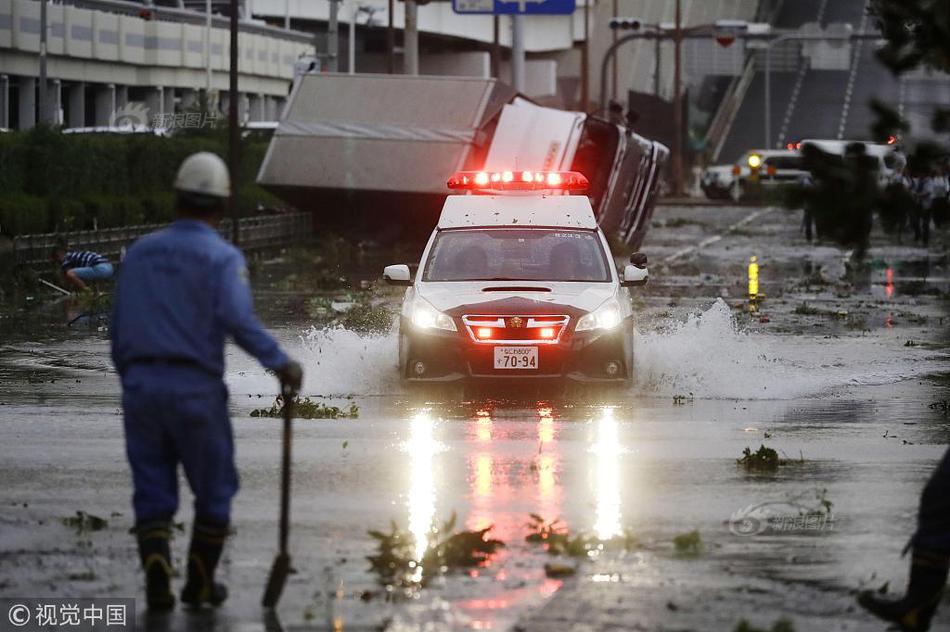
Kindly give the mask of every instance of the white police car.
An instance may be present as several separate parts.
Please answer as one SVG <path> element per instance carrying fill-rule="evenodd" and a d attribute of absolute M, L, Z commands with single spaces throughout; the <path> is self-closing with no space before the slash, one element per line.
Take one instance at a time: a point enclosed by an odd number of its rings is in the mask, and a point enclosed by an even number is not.
<path fill-rule="evenodd" d="M 587 179 L 577 172 L 459 172 L 448 181 L 448 187 L 465 193 L 447 197 L 439 221 L 425 248 L 414 280 L 408 265 L 387 265 L 383 277 L 388 284 L 408 286 L 400 316 L 399 369 L 404 380 L 411 382 L 449 382 L 467 380 L 523 380 L 564 379 L 586 383 L 623 383 L 631 378 L 633 369 L 633 314 L 626 287 L 647 283 L 646 256 L 635 254 L 619 276 L 587 196 L 571 194 L 586 191 Z"/>

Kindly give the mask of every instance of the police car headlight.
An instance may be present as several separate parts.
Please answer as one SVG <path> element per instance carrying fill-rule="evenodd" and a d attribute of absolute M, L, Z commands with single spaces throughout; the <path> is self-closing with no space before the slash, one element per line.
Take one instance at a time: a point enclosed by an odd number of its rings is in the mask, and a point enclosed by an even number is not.
<path fill-rule="evenodd" d="M 418 297 L 413 302 L 411 314 L 411 321 L 415 327 L 422 330 L 431 329 L 439 329 L 447 331 L 456 332 L 457 328 L 452 318 L 445 314 L 437 310 L 425 300 Z"/>
<path fill-rule="evenodd" d="M 585 315 L 578 321 L 575 331 L 579 332 L 591 330 L 608 330 L 616 328 L 622 320 L 621 315 L 620 305 L 615 299 L 611 299 L 592 312 Z"/>

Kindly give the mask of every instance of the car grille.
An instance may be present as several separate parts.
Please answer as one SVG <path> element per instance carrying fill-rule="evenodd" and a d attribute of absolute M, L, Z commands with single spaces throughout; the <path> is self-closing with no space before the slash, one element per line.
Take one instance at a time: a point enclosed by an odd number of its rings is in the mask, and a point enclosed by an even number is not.
<path fill-rule="evenodd" d="M 566 315 L 463 315 L 462 320 L 471 339 L 478 344 L 555 344 L 559 342 L 571 318 Z"/>

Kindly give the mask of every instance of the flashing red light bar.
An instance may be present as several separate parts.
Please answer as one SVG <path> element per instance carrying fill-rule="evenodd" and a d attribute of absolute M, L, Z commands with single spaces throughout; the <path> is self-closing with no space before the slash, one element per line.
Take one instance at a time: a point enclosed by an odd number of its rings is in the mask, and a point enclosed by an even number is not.
<path fill-rule="evenodd" d="M 589 183 L 584 175 L 575 171 L 540 171 L 526 170 L 524 171 L 463 171 L 457 172 L 448 180 L 447 185 L 449 189 L 469 190 L 496 190 L 509 191 L 558 190 L 572 192 L 582 192 L 587 190 Z"/>

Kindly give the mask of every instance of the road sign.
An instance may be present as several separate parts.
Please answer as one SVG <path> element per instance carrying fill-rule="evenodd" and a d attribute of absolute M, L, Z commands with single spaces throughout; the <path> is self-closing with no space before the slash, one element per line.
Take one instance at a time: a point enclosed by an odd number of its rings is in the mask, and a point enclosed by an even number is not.
<path fill-rule="evenodd" d="M 567 15 L 572 14 L 576 7 L 576 0 L 453 0 L 453 11 L 460 14 L 488 14 Z"/>

